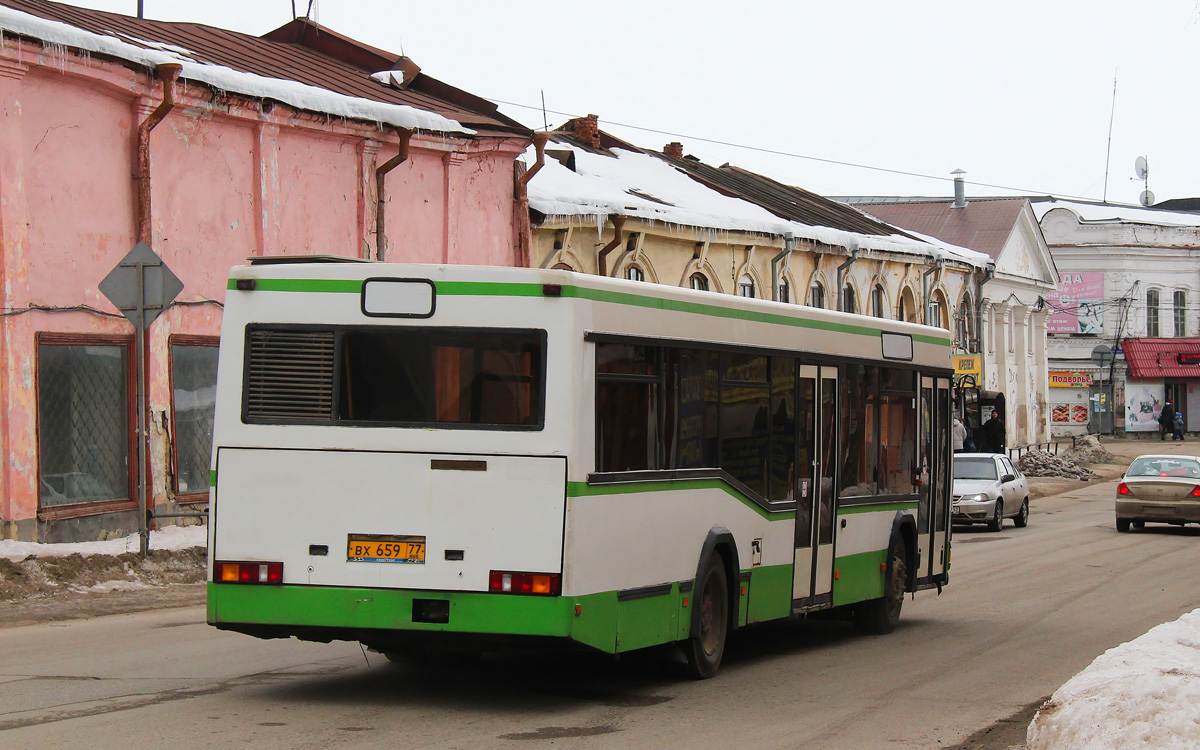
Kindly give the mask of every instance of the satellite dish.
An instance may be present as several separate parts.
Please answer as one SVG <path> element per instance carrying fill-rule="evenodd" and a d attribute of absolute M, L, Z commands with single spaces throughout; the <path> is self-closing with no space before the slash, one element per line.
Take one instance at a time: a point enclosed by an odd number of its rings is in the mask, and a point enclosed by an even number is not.
<path fill-rule="evenodd" d="M 1135 161 L 1135 172 L 1137 179 L 1146 180 L 1148 173 L 1148 164 L 1147 159 L 1143 156 L 1138 156 Z"/>
<path fill-rule="evenodd" d="M 1151 191 L 1147 189 L 1140 194 L 1139 199 L 1140 203 L 1145 207 L 1149 207 L 1155 202 L 1155 196 Z"/>

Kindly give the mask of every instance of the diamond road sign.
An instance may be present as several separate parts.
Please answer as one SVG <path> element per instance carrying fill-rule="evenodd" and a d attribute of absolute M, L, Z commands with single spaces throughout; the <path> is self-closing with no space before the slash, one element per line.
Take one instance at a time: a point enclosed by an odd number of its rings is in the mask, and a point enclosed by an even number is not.
<path fill-rule="evenodd" d="M 183 288 L 183 283 L 151 248 L 140 241 L 99 284 L 99 289 L 125 317 L 131 321 L 138 330 L 146 330 L 155 319 L 170 306 Z"/>

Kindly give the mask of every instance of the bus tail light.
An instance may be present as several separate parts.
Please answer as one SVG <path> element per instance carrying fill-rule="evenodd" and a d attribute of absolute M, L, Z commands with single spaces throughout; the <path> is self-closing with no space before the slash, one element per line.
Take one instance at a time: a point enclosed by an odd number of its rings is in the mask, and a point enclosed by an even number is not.
<path fill-rule="evenodd" d="M 560 591 L 560 574 L 491 571 L 489 575 L 489 591 L 496 593 L 530 594 L 539 595 L 558 595 Z"/>
<path fill-rule="evenodd" d="M 275 585 L 283 583 L 282 574 L 283 564 L 279 562 L 228 562 L 216 561 L 214 565 L 214 582 L 250 584 L 268 584 Z"/>
<path fill-rule="evenodd" d="M 1125 482 L 1120 482 L 1117 488 L 1117 493 L 1120 495 L 1127 495 L 1131 494 L 1130 490 Z"/>

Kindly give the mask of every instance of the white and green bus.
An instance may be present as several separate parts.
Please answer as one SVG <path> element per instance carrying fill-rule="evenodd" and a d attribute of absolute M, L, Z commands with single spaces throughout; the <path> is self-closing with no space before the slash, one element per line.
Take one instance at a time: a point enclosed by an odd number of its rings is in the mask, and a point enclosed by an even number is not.
<path fill-rule="evenodd" d="M 895 628 L 906 592 L 940 587 L 948 581 L 951 340 L 942 329 L 787 304 L 554 270 L 265 259 L 231 270 L 221 338 L 210 513 L 208 623 L 255 636 L 353 640 L 389 655 L 574 643 L 611 654 L 678 642 L 694 677 L 709 677 L 718 669 L 729 631 L 755 623 L 834 609 L 875 633 Z"/>

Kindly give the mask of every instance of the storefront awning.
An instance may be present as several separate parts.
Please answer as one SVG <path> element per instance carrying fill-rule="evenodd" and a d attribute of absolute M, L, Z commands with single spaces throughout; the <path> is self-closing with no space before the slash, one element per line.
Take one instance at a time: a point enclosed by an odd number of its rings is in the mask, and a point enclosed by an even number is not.
<path fill-rule="evenodd" d="M 1129 370 L 1130 377 L 1136 379 L 1200 379 L 1200 338 L 1146 338 L 1127 340 L 1121 345 Z"/>

